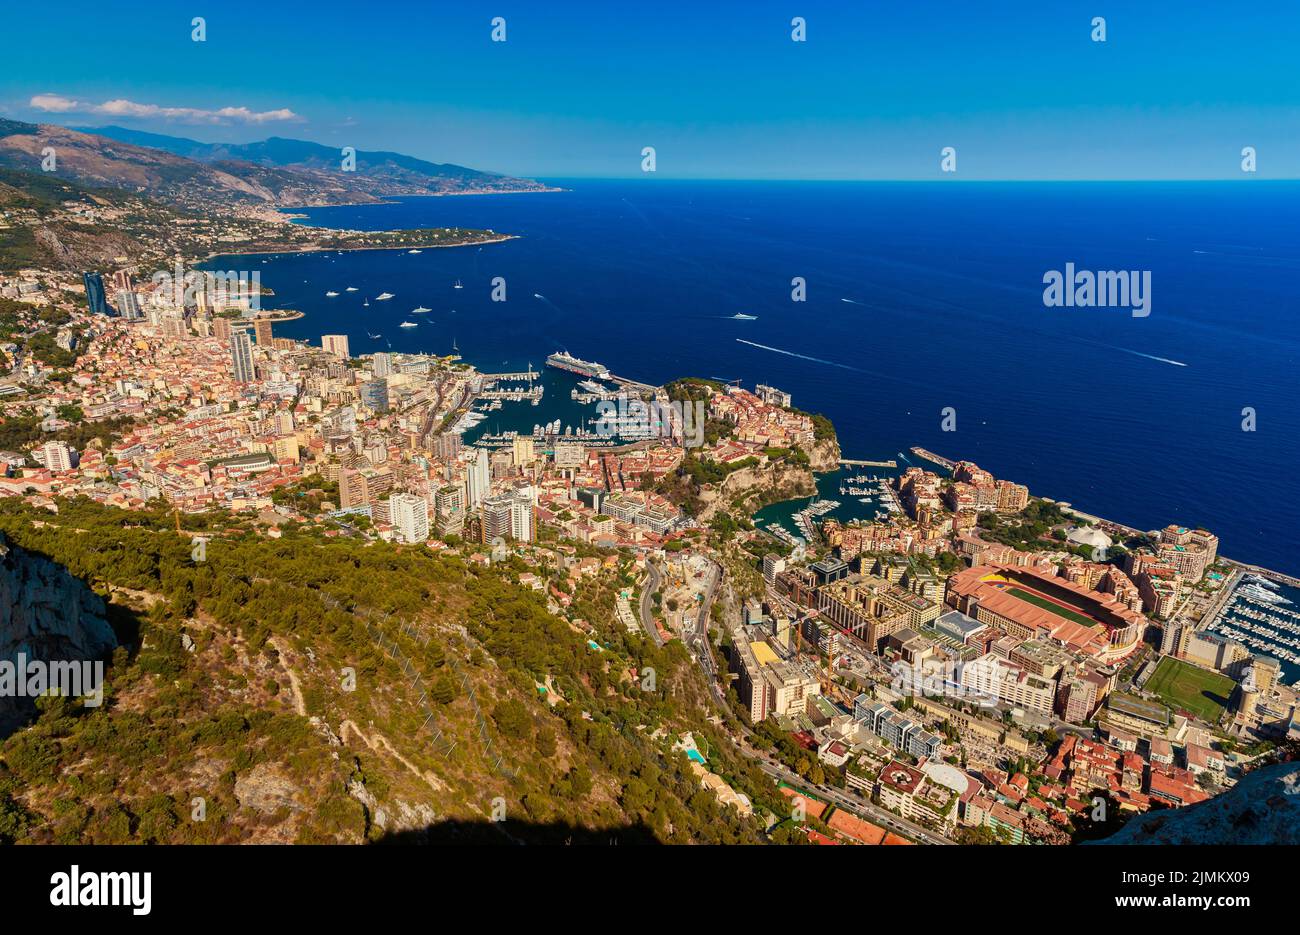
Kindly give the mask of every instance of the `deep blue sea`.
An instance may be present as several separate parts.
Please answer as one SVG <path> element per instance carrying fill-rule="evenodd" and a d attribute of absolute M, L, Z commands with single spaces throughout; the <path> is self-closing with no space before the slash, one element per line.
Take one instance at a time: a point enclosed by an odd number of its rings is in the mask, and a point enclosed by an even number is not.
<path fill-rule="evenodd" d="M 1300 526 L 1300 499 L 1290 487 L 1299 457 L 1297 275 L 1300 271 L 1300 184 L 1248 180 L 1226 183 L 743 183 L 646 180 L 551 180 L 567 192 L 407 199 L 384 205 L 304 210 L 311 224 L 364 230 L 458 225 L 518 234 L 506 244 L 459 248 L 228 259 L 212 266 L 256 267 L 276 294 L 272 306 L 304 310 L 306 318 L 276 328 L 277 335 L 318 340 L 322 333 L 347 332 L 354 353 L 384 350 L 450 352 L 454 341 L 465 359 L 488 371 L 538 366 L 557 348 L 607 364 L 617 374 L 654 383 L 686 375 L 771 383 L 792 393 L 795 405 L 833 418 L 846 458 L 893 458 L 915 444 L 1027 484 L 1033 492 L 1142 529 L 1178 522 L 1217 530 L 1226 556 L 1300 574 L 1293 537 Z M 1151 313 L 1137 319 L 1126 309 L 1044 307 L 1042 276 L 1069 263 L 1087 270 L 1150 270 Z M 490 279 L 506 279 L 508 302 L 492 303 Z M 791 279 L 806 279 L 807 302 L 791 302 Z M 956 409 L 956 432 L 941 431 L 943 408 Z M 1256 412 L 1257 431 L 1241 430 L 1246 406 Z"/>

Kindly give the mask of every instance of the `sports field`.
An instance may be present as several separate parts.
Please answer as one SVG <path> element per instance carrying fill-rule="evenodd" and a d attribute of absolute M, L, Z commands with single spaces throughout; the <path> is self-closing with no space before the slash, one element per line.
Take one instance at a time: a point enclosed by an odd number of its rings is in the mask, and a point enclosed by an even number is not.
<path fill-rule="evenodd" d="M 1165 657 L 1160 662 L 1155 672 L 1144 686 L 1145 690 L 1156 694 L 1174 709 L 1187 711 L 1211 723 L 1216 723 L 1230 699 L 1235 683 L 1231 678 L 1171 657 Z"/>
<path fill-rule="evenodd" d="M 1008 587 L 1006 591 L 1021 600 L 1049 611 L 1065 619 L 1087 626 L 1096 626 L 1099 621 L 1069 609 L 1048 599 L 1017 587 Z"/>

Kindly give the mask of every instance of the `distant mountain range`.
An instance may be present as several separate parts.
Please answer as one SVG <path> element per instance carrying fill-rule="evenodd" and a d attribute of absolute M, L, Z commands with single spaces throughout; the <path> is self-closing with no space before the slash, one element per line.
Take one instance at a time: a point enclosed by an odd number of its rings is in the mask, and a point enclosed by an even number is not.
<path fill-rule="evenodd" d="M 357 151 L 355 171 L 343 172 L 341 150 L 313 142 L 275 138 L 251 144 L 213 144 L 116 127 L 76 129 L 0 119 L 0 167 L 29 171 L 40 170 L 43 150 L 53 148 L 57 162 L 55 175 L 98 186 L 125 189 L 188 208 L 237 203 L 284 207 L 380 201 L 387 196 L 546 190 L 544 184 L 447 164 L 433 163 L 397 153 Z"/>

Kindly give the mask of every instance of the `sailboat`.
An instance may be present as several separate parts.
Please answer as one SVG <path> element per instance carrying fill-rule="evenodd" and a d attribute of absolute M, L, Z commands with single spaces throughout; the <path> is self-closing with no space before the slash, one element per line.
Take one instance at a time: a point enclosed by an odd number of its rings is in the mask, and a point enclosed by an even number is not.
<path fill-rule="evenodd" d="M 453 288 L 457 289 L 461 289 L 464 287 L 459 279 L 454 284 Z"/>
<path fill-rule="evenodd" d="M 363 306 L 367 307 L 369 306 L 369 302 L 368 297 L 363 301 Z"/>

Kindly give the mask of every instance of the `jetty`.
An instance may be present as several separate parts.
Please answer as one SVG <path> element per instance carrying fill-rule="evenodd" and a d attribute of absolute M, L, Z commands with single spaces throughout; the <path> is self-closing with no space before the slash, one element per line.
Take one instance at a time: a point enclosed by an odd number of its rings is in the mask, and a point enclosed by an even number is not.
<path fill-rule="evenodd" d="M 894 460 L 864 460 L 842 459 L 838 462 L 841 466 L 852 467 L 873 467 L 896 468 L 898 463 Z"/>
<path fill-rule="evenodd" d="M 918 446 L 910 448 L 911 453 L 915 455 L 945 468 L 951 471 L 955 466 L 956 462 L 943 457 Z"/>

